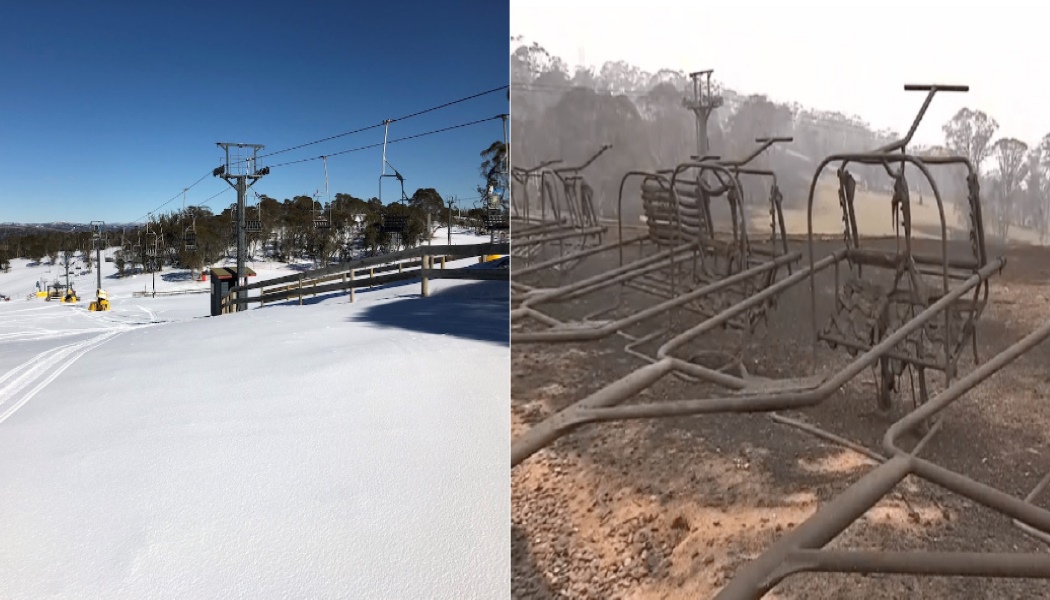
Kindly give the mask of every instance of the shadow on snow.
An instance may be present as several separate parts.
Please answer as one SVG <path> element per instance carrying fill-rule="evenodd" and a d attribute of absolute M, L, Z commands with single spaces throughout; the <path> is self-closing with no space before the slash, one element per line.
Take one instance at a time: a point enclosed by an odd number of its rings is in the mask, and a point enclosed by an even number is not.
<path fill-rule="evenodd" d="M 404 329 L 430 334 L 447 335 L 509 346 L 509 296 L 507 283 L 497 281 L 477 281 L 449 287 L 433 293 L 429 298 L 423 298 L 418 294 L 404 295 L 393 301 L 371 305 L 349 320 L 357 322 L 368 322 L 378 326 Z"/>

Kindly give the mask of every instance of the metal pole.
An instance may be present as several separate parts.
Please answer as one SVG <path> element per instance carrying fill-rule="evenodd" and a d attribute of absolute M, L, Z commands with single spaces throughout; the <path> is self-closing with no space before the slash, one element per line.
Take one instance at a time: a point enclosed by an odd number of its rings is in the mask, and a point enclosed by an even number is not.
<path fill-rule="evenodd" d="M 693 101 L 685 101 L 685 106 L 694 113 L 696 120 L 697 146 L 698 156 L 706 156 L 709 152 L 708 123 L 712 112 L 723 104 L 723 99 L 719 96 L 713 96 L 711 89 L 711 81 L 712 70 L 689 73 L 693 83 Z"/>
<path fill-rule="evenodd" d="M 448 212 L 447 229 L 448 245 L 452 245 L 451 235 L 452 223 L 452 208 L 454 204 L 455 200 L 451 198 L 448 202 Z"/>
<path fill-rule="evenodd" d="M 226 154 L 226 164 L 213 171 L 213 176 L 220 176 L 236 189 L 238 197 L 237 202 L 237 278 L 235 282 L 238 286 L 244 286 L 248 284 L 245 272 L 245 254 L 246 246 L 245 242 L 246 222 L 246 192 L 250 186 L 247 179 L 252 178 L 252 184 L 260 178 L 269 173 L 269 168 L 256 169 L 256 153 L 265 146 L 257 144 L 235 144 L 218 141 L 217 145 L 223 148 Z M 248 166 L 244 174 L 232 174 L 226 171 L 230 165 L 229 146 L 235 146 L 239 148 L 250 148 L 253 156 L 244 161 Z"/>
<path fill-rule="evenodd" d="M 503 129 L 504 153 L 501 170 L 503 175 L 501 183 L 503 187 L 503 196 L 510 205 L 514 205 L 512 197 L 509 163 L 510 165 L 509 152 L 510 148 L 508 144 L 508 114 L 501 114 Z"/>
<path fill-rule="evenodd" d="M 379 194 L 378 198 L 382 204 L 382 181 L 385 176 L 386 158 L 386 148 L 388 136 L 388 130 L 389 124 L 394 120 L 383 120 L 384 130 L 384 138 L 382 156 L 382 168 L 381 175 L 379 179 Z"/>
<path fill-rule="evenodd" d="M 507 142 L 508 132 L 508 115 L 506 114 L 501 115 L 503 127 L 504 155 L 502 163 L 502 169 L 501 169 L 505 179 L 504 184 L 509 186 L 509 147 Z"/>
<path fill-rule="evenodd" d="M 99 232 L 99 237 L 97 241 L 96 248 L 96 261 L 97 283 L 97 290 L 101 290 L 101 245 L 102 247 L 101 226 Z"/>
<path fill-rule="evenodd" d="M 428 274 L 431 263 L 431 257 L 425 253 L 422 257 L 421 268 L 423 274 L 421 278 L 421 297 L 429 297 L 429 281 Z"/>
<path fill-rule="evenodd" d="M 245 212 L 246 192 L 247 188 L 245 175 L 238 175 L 237 180 L 238 206 L 238 224 L 237 247 L 237 275 L 238 285 L 247 285 L 245 273 L 245 231 L 246 227 L 245 218 Z"/>
<path fill-rule="evenodd" d="M 321 156 L 323 162 L 324 168 L 325 177 L 326 193 L 326 204 L 330 204 L 331 202 L 329 190 L 329 183 L 327 167 L 327 156 Z"/>

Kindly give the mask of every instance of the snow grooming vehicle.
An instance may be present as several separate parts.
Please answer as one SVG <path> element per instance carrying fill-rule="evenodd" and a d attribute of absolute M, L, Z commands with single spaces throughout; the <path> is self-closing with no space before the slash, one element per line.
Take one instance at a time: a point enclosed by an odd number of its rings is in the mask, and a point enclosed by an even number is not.
<path fill-rule="evenodd" d="M 93 312 L 110 311 L 110 303 L 108 297 L 108 293 L 102 289 L 98 289 L 96 299 L 89 304 L 89 311 Z"/>
<path fill-rule="evenodd" d="M 618 334 L 630 341 L 624 351 L 650 362 L 657 360 L 641 346 L 659 346 L 659 341 L 681 329 L 681 312 L 707 319 L 773 285 L 779 273 L 801 260 L 801 253 L 789 251 L 785 232 L 781 193 L 774 172 L 746 166 L 776 143 L 790 142 L 793 138 L 758 138 L 758 147 L 741 160 L 722 160 L 714 156 L 697 157 L 670 170 L 657 172 L 631 171 L 622 177 L 619 196 L 619 236 L 623 239 L 623 192 L 628 180 L 641 177 L 641 197 L 647 232 L 644 236 L 604 248 L 618 251 L 619 267 L 559 288 L 530 290 L 518 294 L 519 303 L 512 311 L 512 321 L 519 330 L 512 333 L 512 343 L 542 343 L 591 341 Z M 768 238 L 751 238 L 747 228 L 748 215 L 743 200 L 742 176 L 770 179 L 769 197 L 770 233 Z M 570 302 L 594 293 L 608 293 L 615 286 L 614 303 L 575 322 L 564 322 L 538 309 L 541 305 Z M 772 299 L 755 305 L 728 322 L 724 326 L 750 335 L 772 306 Z M 627 302 L 627 294 L 635 292 L 645 294 L 643 310 Z M 625 265 L 624 251 L 631 246 L 637 246 L 639 258 Z M 527 324 L 547 325 L 540 331 L 520 331 Z M 666 324 L 653 329 L 654 320 L 666 316 Z M 724 199 L 724 206 L 713 207 L 712 200 Z M 663 301 L 651 306 L 652 296 Z M 650 245 L 656 251 L 644 256 Z"/>
<path fill-rule="evenodd" d="M 967 91 L 964 86 L 905 86 L 906 90 L 928 91 L 927 98 L 904 139 L 867 153 L 833 155 L 822 161 L 812 179 L 808 201 L 809 265 L 670 339 L 656 351 L 656 361 L 629 374 L 531 428 L 512 443 L 512 467 L 579 426 L 587 423 L 732 412 L 768 412 L 817 406 L 866 369 L 875 368 L 879 379 L 878 406 L 885 409 L 895 386 L 905 372 L 915 372 L 920 382 L 919 392 L 912 392 L 917 406 L 927 401 L 926 371 L 942 371 L 948 386 L 957 374 L 959 357 L 969 341 L 976 351 L 975 326 L 988 300 L 988 279 L 1004 267 L 1005 258 L 987 259 L 977 177 L 972 164 L 964 157 L 923 157 L 906 154 L 905 148 L 937 91 Z M 769 379 L 708 368 L 682 357 L 682 350 L 689 344 L 808 279 L 813 341 L 811 374 L 785 379 Z M 831 163 L 840 163 L 840 176 L 849 163 L 882 165 L 895 181 L 893 211 L 903 222 L 894 251 L 859 248 L 849 186 L 843 191 L 842 211 L 848 230 L 844 247 L 819 260 L 815 259 L 812 220 L 814 194 L 823 169 Z M 930 165 L 964 165 L 967 169 L 972 259 L 951 259 L 948 254 L 944 203 L 929 170 Z M 930 182 L 940 215 L 940 255 L 922 255 L 912 251 L 910 206 L 903 166 L 910 163 Z M 671 373 L 684 374 L 731 391 L 727 395 L 698 399 L 619 406 Z M 835 301 L 822 330 L 818 323 L 816 274 L 835 268 Z M 852 360 L 838 367 L 830 360 L 816 360 L 821 343 L 830 350 L 845 349 Z M 820 429 L 806 426 L 805 431 L 854 449 L 858 446 Z M 892 285 L 878 286 L 869 275 L 880 269 Z M 844 322 L 855 336 L 843 335 Z M 844 264 L 848 273 L 844 282 L 841 272 Z"/>

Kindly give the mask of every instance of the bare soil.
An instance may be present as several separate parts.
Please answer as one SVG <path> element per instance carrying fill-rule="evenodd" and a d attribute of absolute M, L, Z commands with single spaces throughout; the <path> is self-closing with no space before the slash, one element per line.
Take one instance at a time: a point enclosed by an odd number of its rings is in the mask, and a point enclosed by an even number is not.
<path fill-rule="evenodd" d="M 891 209 L 891 196 L 880 192 L 857 190 L 854 205 L 861 235 L 875 237 L 895 235 L 894 221 Z M 816 234 L 839 234 L 842 230 L 842 215 L 838 197 L 838 181 L 833 178 L 824 178 L 819 181 L 815 192 L 813 214 L 813 229 Z M 921 238 L 941 238 L 941 216 L 934 198 L 930 196 L 925 196 L 923 204 L 918 204 L 920 194 L 913 190 L 910 204 L 914 235 Z M 943 205 L 945 226 L 949 239 L 965 239 L 969 218 L 967 211 L 958 211 L 954 202 L 946 198 Z M 784 209 L 785 226 L 789 234 L 802 235 L 807 233 L 807 211 L 804 207 Z M 1020 244 L 1038 244 L 1040 239 L 1037 231 L 1012 225 L 1008 233 L 1009 242 Z M 757 231 L 767 231 L 769 227 L 768 206 L 756 201 L 755 215 L 750 219 L 749 226 Z M 986 236 L 992 237 L 991 218 L 986 214 Z"/>
<path fill-rule="evenodd" d="M 873 467 L 867 457 L 777 423 L 764 414 L 734 414 L 600 424 L 583 427 L 525 461 L 512 471 L 512 591 L 514 598 L 710 598 L 746 563 Z M 942 430 L 922 454 L 930 460 L 1023 498 L 1050 468 L 1050 342 L 1025 355 L 948 409 Z M 910 478 L 829 545 L 845 549 L 1049 552 L 1047 547 L 1016 530 L 1006 518 L 923 481 Z M 625 340 L 617 337 L 585 344 L 513 346 L 513 438 L 537 422 L 644 364 L 623 351 Z M 1050 581 L 875 575 L 802 574 L 788 578 L 766 597 L 787 599 L 852 598 L 1050 598 Z M 990 252 L 1005 255 L 1009 261 L 1001 276 L 992 280 L 991 301 L 978 329 L 980 358 L 990 357 L 1050 318 L 1050 249 L 1021 247 Z M 796 373 L 806 362 L 800 349 L 809 347 L 809 286 L 799 286 L 780 301 L 767 329 L 748 345 L 753 372 L 778 377 Z M 891 420 L 876 413 L 874 378 L 865 373 L 817 408 L 788 413 L 880 452 L 880 440 Z M 637 401 L 706 397 L 708 389 L 670 376 L 645 391 Z M 963 373 L 973 365 L 964 358 Z M 1050 497 L 1036 502 L 1050 507 Z"/>

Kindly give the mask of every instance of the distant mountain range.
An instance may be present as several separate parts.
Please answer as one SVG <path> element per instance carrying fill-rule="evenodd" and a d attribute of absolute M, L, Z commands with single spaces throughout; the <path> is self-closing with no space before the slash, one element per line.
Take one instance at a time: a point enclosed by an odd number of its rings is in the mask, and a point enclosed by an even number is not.
<path fill-rule="evenodd" d="M 12 235 L 20 235 L 44 232 L 53 232 L 90 231 L 92 228 L 90 223 L 49 222 L 47 223 L 0 223 L 0 238 Z M 132 225 L 126 224 L 111 224 L 107 223 L 104 230 L 111 231 L 115 231 Z"/>

